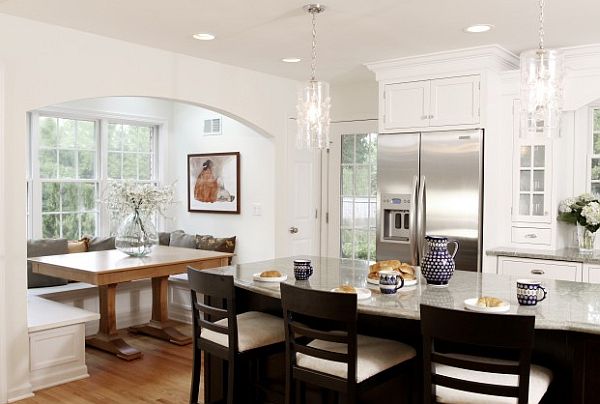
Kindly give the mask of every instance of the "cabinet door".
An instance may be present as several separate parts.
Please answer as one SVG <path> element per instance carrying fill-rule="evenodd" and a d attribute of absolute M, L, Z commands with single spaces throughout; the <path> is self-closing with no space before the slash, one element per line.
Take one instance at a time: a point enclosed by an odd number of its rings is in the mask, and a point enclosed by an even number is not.
<path fill-rule="evenodd" d="M 384 105 L 383 128 L 386 130 L 390 130 L 427 127 L 429 122 L 430 84 L 429 80 L 411 82 L 390 84 L 384 86 Z"/>
<path fill-rule="evenodd" d="M 584 265 L 583 280 L 584 282 L 595 283 L 600 283 L 600 266 L 596 265 L 592 265 L 586 264 Z"/>
<path fill-rule="evenodd" d="M 431 80 L 430 120 L 429 124 L 434 127 L 464 125 L 472 125 L 480 122 L 480 79 L 478 75 L 466 76 Z"/>
<path fill-rule="evenodd" d="M 551 144 L 545 140 L 517 139 L 515 143 L 515 162 L 514 185 L 513 220 L 523 222 L 551 223 L 551 189 L 552 185 L 551 178 Z"/>

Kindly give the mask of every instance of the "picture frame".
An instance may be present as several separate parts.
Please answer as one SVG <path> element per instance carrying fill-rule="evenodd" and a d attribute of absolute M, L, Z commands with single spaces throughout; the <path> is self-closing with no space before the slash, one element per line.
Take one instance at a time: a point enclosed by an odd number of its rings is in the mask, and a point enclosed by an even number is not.
<path fill-rule="evenodd" d="M 188 173 L 187 177 L 188 189 L 188 212 L 194 212 L 240 214 L 240 152 L 223 152 L 218 153 L 189 154 L 187 161 Z"/>

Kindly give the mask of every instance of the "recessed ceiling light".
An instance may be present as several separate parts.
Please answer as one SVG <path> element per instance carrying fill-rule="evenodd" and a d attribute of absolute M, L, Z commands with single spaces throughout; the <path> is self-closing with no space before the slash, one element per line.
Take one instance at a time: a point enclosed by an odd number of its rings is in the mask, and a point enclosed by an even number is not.
<path fill-rule="evenodd" d="M 283 57 L 282 62 L 289 63 L 296 63 L 301 61 L 302 60 L 301 58 L 293 57 L 287 57 L 289 58 L 284 58 Z"/>
<path fill-rule="evenodd" d="M 489 31 L 493 28 L 494 28 L 494 25 L 488 24 L 477 24 L 464 28 L 464 31 L 470 33 L 481 33 Z"/>
<path fill-rule="evenodd" d="M 216 36 L 210 33 L 197 33 L 193 35 L 193 37 L 194 39 L 206 41 L 214 40 Z"/>

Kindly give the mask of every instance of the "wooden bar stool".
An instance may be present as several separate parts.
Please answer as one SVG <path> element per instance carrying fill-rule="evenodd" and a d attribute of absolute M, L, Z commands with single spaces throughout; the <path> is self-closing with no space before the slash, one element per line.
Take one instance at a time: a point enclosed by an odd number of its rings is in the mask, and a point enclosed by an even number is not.
<path fill-rule="evenodd" d="M 239 386 L 245 384 L 238 379 L 241 364 L 259 360 L 272 353 L 283 351 L 284 329 L 282 318 L 254 311 L 237 314 L 234 282 L 233 277 L 188 268 L 188 279 L 191 290 L 194 336 L 194 345 L 193 368 L 190 397 L 190 403 L 198 403 L 201 372 L 201 351 L 217 357 L 227 362 L 227 378 L 226 401 L 229 404 L 236 402 L 250 403 L 254 395 L 239 397 L 243 392 Z M 199 294 L 204 295 L 204 302 L 198 301 Z"/>
<path fill-rule="evenodd" d="M 534 334 L 535 316 L 491 314 L 468 312 L 421 305 L 420 310 L 423 341 L 424 376 L 424 403 L 445 403 L 486 404 L 505 403 L 534 404 L 539 403 L 549 386 L 553 376 L 551 370 L 535 365 L 531 365 L 531 358 Z M 443 353 L 436 349 L 436 344 L 447 344 L 444 350 L 449 351 L 453 343 L 462 350 L 476 349 L 477 354 Z M 485 356 L 481 356 L 483 350 Z"/>
<path fill-rule="evenodd" d="M 357 334 L 357 300 L 356 295 L 304 289 L 281 283 L 281 295 L 284 314 L 286 349 L 286 404 L 296 401 L 296 382 L 302 385 L 299 392 L 301 404 L 305 403 L 303 383 L 307 383 L 342 394 L 348 403 L 356 403 L 361 393 L 406 369 L 409 377 L 416 351 L 412 347 L 399 342 Z M 389 395 L 391 399 L 399 391 L 395 391 Z"/>

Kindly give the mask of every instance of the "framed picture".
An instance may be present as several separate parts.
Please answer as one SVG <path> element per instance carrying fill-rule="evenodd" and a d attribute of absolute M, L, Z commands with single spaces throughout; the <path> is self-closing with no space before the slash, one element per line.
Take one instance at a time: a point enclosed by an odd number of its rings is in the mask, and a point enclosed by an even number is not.
<path fill-rule="evenodd" d="M 206 212 L 240 214 L 240 152 L 226 152 L 224 153 L 194 154 L 188 155 L 188 212 Z"/>

